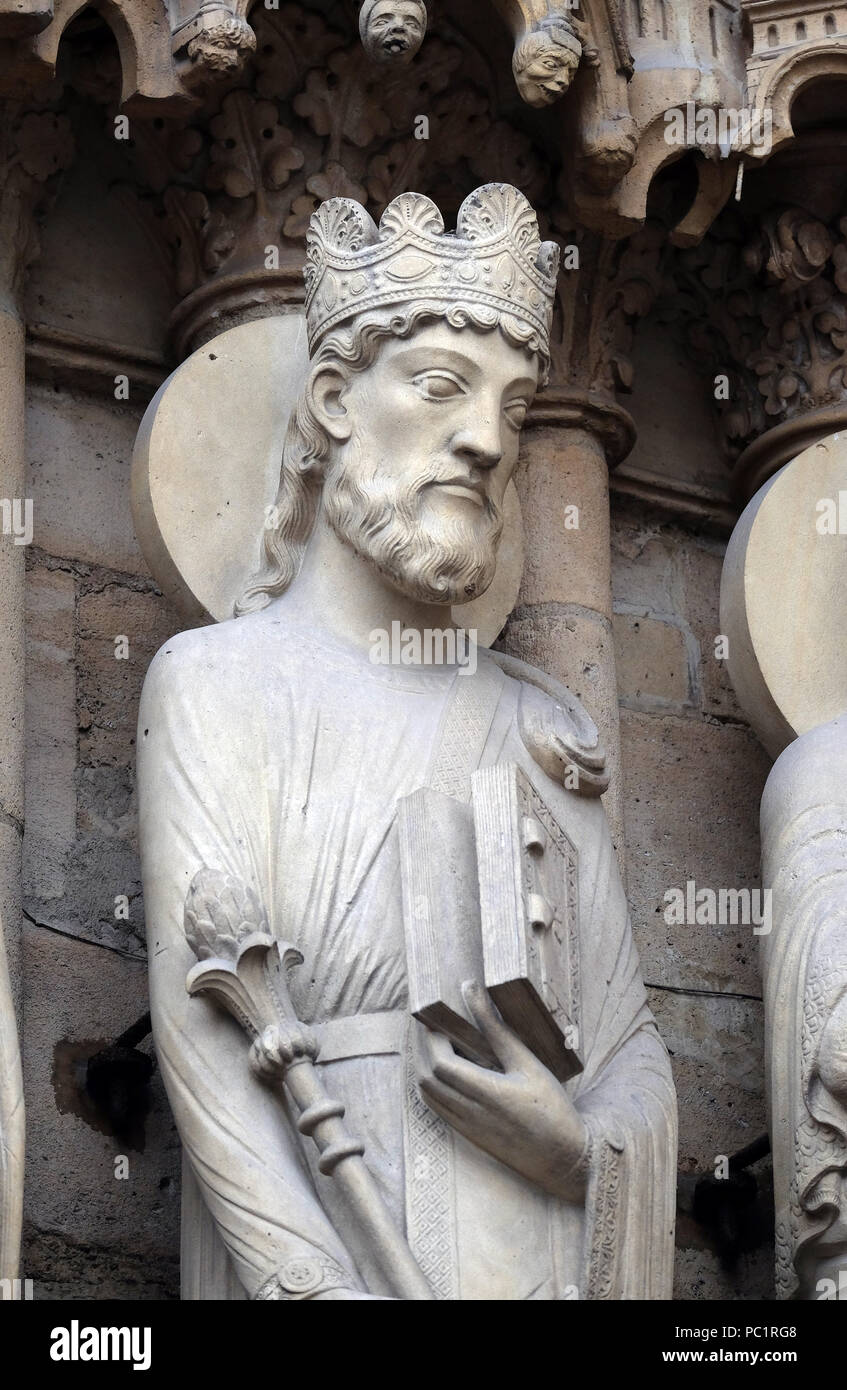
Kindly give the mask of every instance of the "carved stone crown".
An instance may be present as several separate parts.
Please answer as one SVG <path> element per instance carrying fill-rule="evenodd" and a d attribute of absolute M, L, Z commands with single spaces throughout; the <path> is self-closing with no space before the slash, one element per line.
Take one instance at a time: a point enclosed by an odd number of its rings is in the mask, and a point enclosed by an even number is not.
<path fill-rule="evenodd" d="M 540 241 L 536 215 L 526 198 L 511 185 L 491 183 L 476 189 L 460 205 L 456 233 L 445 233 L 441 212 L 427 196 L 403 193 L 388 204 L 377 227 L 367 211 L 356 201 L 337 197 L 324 202 L 312 216 L 307 236 L 306 311 L 310 355 L 331 330 L 365 313 L 378 309 L 427 308 L 459 326 L 469 321 L 492 327 L 499 323 L 510 337 L 547 359 L 559 254 L 556 244 Z"/>

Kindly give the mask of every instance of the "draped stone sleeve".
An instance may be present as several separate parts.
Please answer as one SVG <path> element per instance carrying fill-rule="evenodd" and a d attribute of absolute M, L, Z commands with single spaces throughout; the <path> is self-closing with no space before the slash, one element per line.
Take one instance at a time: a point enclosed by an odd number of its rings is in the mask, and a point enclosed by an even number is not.
<path fill-rule="evenodd" d="M 561 825 L 579 831 L 581 1036 L 586 1053 L 584 1070 L 574 1086 L 573 1098 L 588 1128 L 588 1184 L 585 1203 L 584 1250 L 578 1284 L 582 1297 L 593 1299 L 668 1299 L 672 1296 L 677 1158 L 677 1105 L 669 1058 L 649 1010 L 617 860 L 600 794 L 608 785 L 603 752 L 592 720 L 571 692 L 548 676 L 510 658 L 506 666 L 498 653 L 497 662 L 523 682 L 519 718 L 522 741 L 537 765 L 555 784 Z M 576 791 L 562 791 L 561 781 L 576 770 Z"/>
<path fill-rule="evenodd" d="M 588 1299 L 668 1299 L 672 1296 L 677 1148 L 677 1108 L 669 1058 L 649 1010 L 618 868 L 602 805 L 587 802 L 597 823 L 595 833 L 583 840 L 581 875 L 588 886 L 589 902 L 583 906 L 589 921 L 582 940 L 599 965 L 583 973 L 584 1037 L 589 1041 L 585 1067 L 574 1098 L 589 1132 L 584 1262 L 581 1286 Z M 597 856 L 586 864 L 587 854 Z"/>
<path fill-rule="evenodd" d="M 244 678 L 221 654 L 212 628 L 175 637 L 158 653 L 146 677 L 140 708 L 138 732 L 139 811 L 143 882 L 150 966 L 151 1007 L 157 1055 L 186 1156 L 247 1297 L 298 1298 L 329 1287 L 363 1288 L 351 1259 L 319 1203 L 300 1148 L 302 1144 L 280 1102 L 248 1070 L 248 1041 L 237 1024 L 204 998 L 189 998 L 184 982 L 194 959 L 183 933 L 183 906 L 191 879 L 202 865 L 235 875 L 256 892 L 274 926 L 269 894 L 268 835 L 259 822 L 267 817 L 267 778 L 260 719 L 253 719 L 239 688 Z"/>

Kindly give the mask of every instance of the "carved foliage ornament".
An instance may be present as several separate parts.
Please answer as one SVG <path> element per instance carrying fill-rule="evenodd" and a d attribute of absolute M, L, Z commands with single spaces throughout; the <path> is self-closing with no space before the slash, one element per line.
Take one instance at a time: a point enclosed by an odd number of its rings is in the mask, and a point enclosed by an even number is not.
<path fill-rule="evenodd" d="M 517 185 L 532 201 L 542 201 L 548 186 L 547 168 L 526 136 L 493 116 L 487 97 L 469 84 L 456 86 L 454 76 L 462 61 L 461 51 L 432 37 L 408 69 L 376 68 L 365 57 L 358 42 L 347 44 L 316 15 L 289 3 L 280 10 L 258 12 L 255 22 L 259 41 L 254 88 L 229 91 L 206 133 L 194 128 L 155 130 L 136 121 L 134 157 L 142 183 L 163 197 L 169 238 L 176 255 L 178 292 L 185 296 L 219 272 L 230 276 L 264 266 L 268 246 L 278 248 L 278 269 L 299 287 L 303 236 L 320 201 L 333 198 L 355 199 L 378 218 L 391 200 L 411 186 L 422 187 L 448 211 L 457 209 L 474 178 L 493 177 Z M 415 119 L 420 111 L 428 112 L 429 138 L 415 139 Z M 323 64 L 304 72 L 301 53 L 304 47 Z"/>
<path fill-rule="evenodd" d="M 709 373 L 729 375 L 729 400 L 716 402 L 724 445 L 730 460 L 771 427 L 847 401 L 847 216 L 830 228 L 800 209 L 788 208 L 765 217 L 756 236 L 751 241 L 731 216 L 725 216 L 714 233 L 697 249 L 683 253 L 677 262 L 676 305 L 667 316 L 682 317 L 689 346 Z"/>

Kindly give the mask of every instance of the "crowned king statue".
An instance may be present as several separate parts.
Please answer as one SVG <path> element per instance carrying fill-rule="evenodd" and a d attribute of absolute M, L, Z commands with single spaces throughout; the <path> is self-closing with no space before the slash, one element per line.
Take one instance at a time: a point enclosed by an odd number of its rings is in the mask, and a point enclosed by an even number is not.
<path fill-rule="evenodd" d="M 451 607 L 481 596 L 492 581 L 522 424 L 546 373 L 559 251 L 540 239 L 534 211 L 516 188 L 489 183 L 466 197 L 452 233 L 429 198 L 409 192 L 389 203 L 378 226 L 357 202 L 332 198 L 314 213 L 307 239 L 306 307 L 311 366 L 284 443 L 274 528 L 265 531 L 262 565 L 227 621 L 179 634 L 158 653 L 147 675 L 138 723 L 140 818 L 154 1038 L 184 1150 L 183 1296 L 193 1298 L 332 1300 L 415 1297 L 457 1300 L 655 1299 L 671 1296 L 677 1115 L 668 1057 L 649 1011 L 601 795 L 608 782 L 594 724 L 574 696 L 540 670 L 481 646 L 463 663 L 448 642 L 441 661 L 375 659 L 379 634 L 453 632 Z M 562 1050 L 545 1052 L 532 1029 L 550 1026 Z M 502 963 L 516 942 L 516 966 Z"/>

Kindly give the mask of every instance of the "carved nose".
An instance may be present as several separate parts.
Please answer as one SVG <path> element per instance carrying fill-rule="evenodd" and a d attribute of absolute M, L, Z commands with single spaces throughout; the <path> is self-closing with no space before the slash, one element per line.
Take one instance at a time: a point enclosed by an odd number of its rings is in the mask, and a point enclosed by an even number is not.
<path fill-rule="evenodd" d="M 494 468 L 503 456 L 499 432 L 493 425 L 487 428 L 483 422 L 458 433 L 453 440 L 453 450 L 457 454 L 471 460 L 478 466 L 484 468 Z"/>

